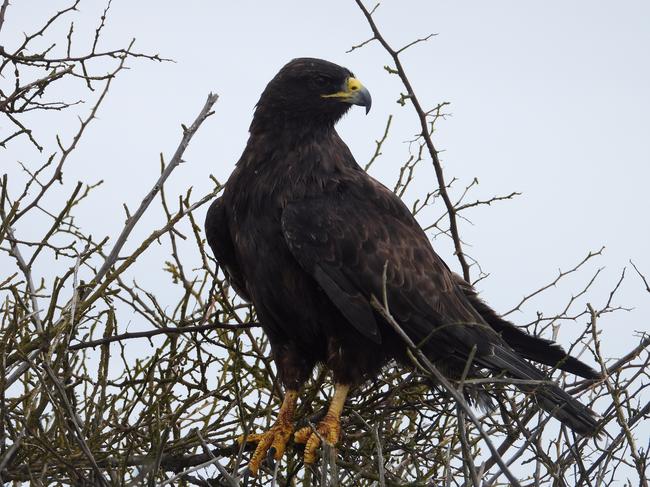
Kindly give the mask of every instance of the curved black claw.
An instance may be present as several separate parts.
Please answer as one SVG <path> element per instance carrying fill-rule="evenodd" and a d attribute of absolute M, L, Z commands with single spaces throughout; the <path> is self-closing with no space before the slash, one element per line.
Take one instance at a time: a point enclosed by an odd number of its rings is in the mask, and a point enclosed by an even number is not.
<path fill-rule="evenodd" d="M 266 460 L 271 469 L 274 469 L 276 461 L 275 460 L 276 448 L 271 446 L 267 452 Z"/>
<path fill-rule="evenodd" d="M 251 473 L 249 468 L 247 467 L 246 467 L 243 472 L 241 483 L 242 487 L 247 487 L 250 476 Z"/>

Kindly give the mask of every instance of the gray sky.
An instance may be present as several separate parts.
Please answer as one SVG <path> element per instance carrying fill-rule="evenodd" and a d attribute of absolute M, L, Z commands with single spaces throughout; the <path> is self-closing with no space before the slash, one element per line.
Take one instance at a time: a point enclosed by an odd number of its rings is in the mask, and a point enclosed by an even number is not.
<path fill-rule="evenodd" d="M 601 307 L 630 258 L 650 277 L 650 230 L 647 199 L 650 174 L 650 3 L 643 1 L 471 1 L 393 1 L 384 2 L 375 17 L 388 40 L 396 47 L 433 32 L 440 34 L 405 54 L 402 61 L 423 104 L 429 107 L 448 100 L 452 116 L 440 122 L 434 140 L 441 153 L 448 180 L 458 177 L 455 195 L 476 176 L 481 181 L 471 200 L 520 190 L 524 196 L 467 214 L 473 223 L 462 222 L 461 234 L 489 277 L 478 285 L 483 295 L 500 312 L 512 308 L 523 296 L 555 278 L 559 267 L 566 269 L 605 244 L 606 253 L 589 268 L 510 317 L 525 324 L 541 309 L 549 316 L 562 310 L 569 298 L 584 286 L 598 266 L 606 267 L 586 299 Z M 77 212 L 78 223 L 96 236 L 117 235 L 124 222 L 123 202 L 133 210 L 158 176 L 160 151 L 169 157 L 180 139 L 180 124 L 192 122 L 210 90 L 220 94 L 215 115 L 204 125 L 166 187 L 170 197 L 193 185 L 197 196 L 211 190 L 210 173 L 225 182 L 245 144 L 253 107 L 265 85 L 285 62 L 299 56 L 321 57 L 350 67 L 373 94 L 373 108 L 368 116 L 355 109 L 338 125 L 339 132 L 362 164 L 369 158 L 390 114 L 397 116 L 389 139 L 371 174 L 391 187 L 407 153 L 406 143 L 418 129 L 412 108 L 395 104 L 402 86 L 382 68 L 390 61 L 376 42 L 347 55 L 345 51 L 369 37 L 369 29 L 353 0 L 323 2 L 291 1 L 186 2 L 114 0 L 100 49 L 124 47 L 132 36 L 137 38 L 136 49 L 175 59 L 176 63 L 130 62 L 131 70 L 120 75 L 95 121 L 67 165 L 64 189 L 48 202 L 55 208 L 78 181 L 106 181 Z M 615 303 L 635 310 L 602 317 L 605 355 L 618 356 L 638 343 L 633 330 L 649 330 L 650 298 L 630 268 Z M 48 12 L 42 1 L 12 1 L 0 42 L 9 49 Z M 163 300 L 176 292 L 162 266 L 168 255 L 162 247 L 152 247 L 130 273 Z M 73 111 L 34 118 L 32 122 L 50 150 L 55 147 L 54 128 L 67 141 L 78 126 Z M 22 176 L 16 160 L 35 168 L 45 159 L 25 143 L 16 143 L 1 154 L 2 172 L 8 171 L 15 188 Z M 104 2 L 85 1 L 74 23 L 79 46 L 88 45 Z M 131 246 L 160 225 L 163 217 L 156 203 L 134 232 Z M 428 160 L 418 168 L 416 184 L 407 200 L 432 188 L 435 178 Z M 437 238 L 433 246 L 455 270 L 459 270 L 448 239 Z M 48 261 L 35 269 L 36 277 L 51 276 L 58 263 Z M 78 86 L 64 85 L 58 94 L 71 101 L 78 97 Z M 38 225 L 18 227 L 20 235 L 37 237 Z M 147 342 L 130 343 L 134 356 L 148 352 Z M 565 345 L 574 333 L 564 327 L 559 338 Z M 147 328 L 135 318 L 129 330 Z M 0 266 L 15 264 L 1 255 Z M 82 115 L 89 107 L 77 107 Z"/>
<path fill-rule="evenodd" d="M 507 310 L 528 293 L 603 245 L 608 247 L 595 266 L 607 266 L 589 299 L 600 306 L 630 258 L 650 276 L 647 182 L 650 175 L 650 55 L 650 3 L 641 1 L 445 2 L 387 1 L 375 16 L 386 37 L 396 47 L 432 32 L 440 35 L 404 54 L 403 62 L 425 107 L 448 100 L 452 117 L 440 122 L 434 140 L 440 150 L 448 179 L 460 178 L 455 194 L 475 176 L 481 181 L 472 199 L 518 191 L 525 193 L 520 198 L 469 213 L 473 226 L 465 222 L 460 229 L 471 253 L 491 276 L 478 287 L 497 310 Z M 170 155 L 180 138 L 180 124 L 192 121 L 210 90 L 220 94 L 215 116 L 200 130 L 185 158 L 189 162 L 176 171 L 167 187 L 170 196 L 194 185 L 197 194 L 211 189 L 210 172 L 224 182 L 244 147 L 253 107 L 266 83 L 285 62 L 299 56 L 321 57 L 350 67 L 373 94 L 373 108 L 368 116 L 356 109 L 339 124 L 339 132 L 362 164 L 371 156 L 389 114 L 396 116 L 393 132 L 371 174 L 392 187 L 397 169 L 408 155 L 405 142 L 418 130 L 412 109 L 395 104 L 402 86 L 382 68 L 390 60 L 376 43 L 346 55 L 345 50 L 369 37 L 369 29 L 353 1 L 315 2 L 282 1 L 190 2 L 114 0 L 102 46 L 105 50 L 124 46 L 136 36 L 136 49 L 175 59 L 176 63 L 130 62 L 131 70 L 121 75 L 65 173 L 65 185 L 71 189 L 76 181 L 106 180 L 78 213 L 79 222 L 95 235 L 116 235 L 124 222 L 123 201 L 133 209 L 154 181 L 159 171 L 158 152 Z M 608 338 L 605 354 L 617 355 L 634 345 L 633 330 L 649 330 L 650 297 L 632 272 L 616 302 L 636 310 L 601 320 Z M 12 1 L 0 44 L 13 47 L 21 31 L 31 30 L 37 16 L 46 14 L 42 1 Z M 531 319 L 538 308 L 554 314 L 591 276 L 586 271 L 512 317 L 521 323 Z M 140 280 L 157 283 L 163 296 L 168 278 L 161 270 L 166 255 L 152 248 L 134 272 Z M 77 127 L 76 119 L 67 112 L 33 120 L 50 148 L 54 147 L 52 126 L 68 138 Z M 27 144 L 16 144 L 2 155 L 2 166 L 18 179 L 17 159 L 34 166 L 42 160 Z M 91 35 L 104 2 L 85 2 L 75 23 L 76 36 Z M 435 181 L 431 164 L 426 161 L 417 172 L 417 186 L 408 197 L 431 188 Z M 138 227 L 133 242 L 161 223 L 157 207 Z M 459 269 L 447 240 L 439 237 L 433 244 L 446 262 Z M 60 88 L 64 98 L 75 99 L 75 86 Z"/>

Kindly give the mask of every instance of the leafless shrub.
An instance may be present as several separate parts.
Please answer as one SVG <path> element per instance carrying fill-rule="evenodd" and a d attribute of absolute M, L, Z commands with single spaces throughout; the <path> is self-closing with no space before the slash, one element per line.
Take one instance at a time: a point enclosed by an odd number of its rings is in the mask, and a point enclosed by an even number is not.
<path fill-rule="evenodd" d="M 254 310 L 237 299 L 207 251 L 196 211 L 222 189 L 217 180 L 213 191 L 196 199 L 189 191 L 173 200 L 164 193 L 165 181 L 181 161 L 186 146 L 211 112 L 217 96 L 210 94 L 194 122 L 179 134 L 179 145 L 134 212 L 129 212 L 120 235 L 96 239 L 75 224 L 74 214 L 94 185 L 61 185 L 64 165 L 107 97 L 111 83 L 133 58 L 161 61 L 161 57 L 134 52 L 133 45 L 103 52 L 98 47 L 108 8 L 82 54 L 75 54 L 72 22 L 65 37 L 40 50 L 31 46 L 76 12 L 78 0 L 29 35 L 15 48 L 0 48 L 2 85 L 0 111 L 5 119 L 0 146 L 5 148 L 25 137 L 39 154 L 45 147 L 27 123 L 29 111 L 70 110 L 77 102 L 55 100 L 50 94 L 55 84 L 81 81 L 85 87 L 82 101 L 91 102 L 76 134 L 40 164 L 23 166 L 28 176 L 24 185 L 2 175 L 0 191 L 0 251 L 9 263 L 0 274 L 0 356 L 4 373 L 0 378 L 0 475 L 3 481 L 39 485 L 238 485 L 248 453 L 234 438 L 271 425 L 282 393 L 277 384 L 266 338 L 256 327 Z M 600 270 L 592 270 L 603 249 L 592 252 L 514 305 L 510 312 L 534 305 L 534 299 L 571 274 L 581 274 L 586 284 L 575 290 L 561 311 L 526 324 L 531 332 L 552 337 L 560 325 L 568 323 L 583 330 L 572 346 L 573 354 L 592 354 L 608 378 L 598 384 L 554 374 L 565 387 L 602 414 L 602 436 L 591 440 L 580 438 L 551 420 L 526 396 L 513 390 L 501 377 L 488 380 L 504 402 L 498 409 L 481 414 L 467 405 L 460 392 L 476 379 L 432 388 L 441 378 L 414 350 L 415 367 L 409 371 L 390 366 L 353 396 L 343 416 L 344 438 L 337 452 L 326 452 L 320 465 L 305 469 L 299 448 L 290 448 L 281 467 L 265 466 L 257 482 L 261 485 L 473 486 L 520 485 L 615 485 L 624 477 L 630 485 L 647 485 L 648 441 L 635 433 L 650 414 L 647 390 L 650 337 L 643 333 L 631 338 L 630 352 L 616 361 L 606 360 L 599 339 L 600 322 L 625 309 L 616 304 L 616 294 L 626 274 L 622 273 L 605 302 L 583 305 Z M 419 104 L 399 55 L 427 37 L 395 50 L 384 39 L 369 10 L 357 1 L 371 28 L 372 37 L 355 48 L 374 41 L 382 44 L 393 64 L 386 69 L 403 81 L 402 105 L 412 105 L 421 129 L 393 187 L 400 196 L 410 191 L 416 165 L 432 162 L 437 179 L 434 189 L 414 201 L 414 214 L 436 203 L 437 215 L 423 224 L 429 232 L 451 237 L 464 276 L 477 282 L 486 276 L 464 249 L 458 223 L 471 208 L 513 198 L 517 193 L 472 202 L 470 195 L 476 183 L 445 179 L 432 138 L 435 123 L 444 117 L 445 103 L 428 110 Z M 178 292 L 175 302 L 162 302 L 133 278 L 140 259 L 154 241 L 162 244 L 170 255 L 164 264 Z M 304 392 L 297 416 L 315 422 L 325 411 L 329 385 L 325 371 L 319 371 Z M 125 250 L 125 243 L 156 199 L 168 221 Z M 40 222 L 38 238 L 22 237 L 20 224 L 31 217 Z M 377 161 L 390 129 L 390 118 L 365 169 Z M 130 343 L 147 338 L 151 351 L 144 357 L 134 355 Z M 127 323 L 135 318 L 149 325 L 149 331 L 127 332 Z M 47 195 L 65 193 L 61 207 L 43 204 Z M 0 32 L 10 10 L 8 0 L 0 8 Z M 192 256 L 178 248 L 181 241 L 193 243 Z M 50 267 L 55 258 L 61 271 L 51 275 Z M 643 271 L 633 268 L 648 289 Z"/>

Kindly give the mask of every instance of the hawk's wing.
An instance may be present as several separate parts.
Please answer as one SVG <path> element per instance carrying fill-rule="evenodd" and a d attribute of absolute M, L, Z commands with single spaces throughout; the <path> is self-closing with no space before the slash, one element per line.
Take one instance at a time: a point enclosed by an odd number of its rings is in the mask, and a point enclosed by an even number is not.
<path fill-rule="evenodd" d="M 425 234 L 401 200 L 385 187 L 364 174 L 353 181 L 349 181 L 338 191 L 333 191 L 288 204 L 283 213 L 282 221 L 283 231 L 291 252 L 306 272 L 311 274 L 348 321 L 367 337 L 377 341 L 381 339 L 369 302 L 372 296 L 382 300 L 384 269 L 386 265 L 386 288 L 388 303 L 391 313 L 415 342 L 429 336 L 433 330 L 440 329 L 432 338 L 440 348 L 441 354 L 465 355 L 474 345 L 481 348 L 493 339 L 499 342 L 499 337 L 488 328 L 457 285 L 451 272 L 433 250 Z M 461 323 L 468 326 L 443 326 Z"/>
<path fill-rule="evenodd" d="M 226 215 L 225 206 L 223 196 L 215 200 L 210 206 L 206 215 L 205 225 L 206 237 L 216 259 L 227 277 L 230 284 L 241 297 L 250 302 L 250 298 L 246 287 L 246 283 L 237 261 Z"/>
<path fill-rule="evenodd" d="M 283 231 L 291 252 L 304 270 L 313 276 L 334 304 L 354 327 L 367 337 L 378 341 L 380 331 L 368 303 L 373 295 L 381 301 L 384 285 L 384 269 L 386 265 L 385 289 L 390 312 L 402 328 L 428 357 L 448 367 L 448 371 L 455 375 L 462 371 L 473 349 L 475 367 L 490 369 L 518 379 L 539 381 L 547 378 L 542 372 L 523 359 L 481 316 L 470 300 L 477 304 L 475 297 L 461 286 L 454 275 L 434 252 L 425 234 L 402 202 L 390 191 L 364 174 L 329 191 L 286 205 L 282 219 Z M 534 394 L 542 407 L 581 434 L 593 435 L 597 424 L 594 414 L 556 385 L 519 385 L 520 389 Z"/>

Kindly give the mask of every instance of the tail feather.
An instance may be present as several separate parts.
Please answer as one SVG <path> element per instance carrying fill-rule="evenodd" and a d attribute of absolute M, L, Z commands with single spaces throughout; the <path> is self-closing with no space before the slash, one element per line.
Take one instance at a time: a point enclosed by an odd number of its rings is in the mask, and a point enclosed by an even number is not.
<path fill-rule="evenodd" d="M 586 436 L 596 436 L 598 432 L 598 415 L 593 411 L 582 404 L 555 384 L 543 384 L 539 385 L 516 385 L 522 391 L 533 394 L 541 407 L 554 417 L 577 433 Z M 517 355 L 514 351 L 499 345 L 494 345 L 492 354 L 477 358 L 478 363 L 495 371 L 504 371 L 511 377 L 524 380 L 545 380 L 546 378 L 541 372 Z"/>
<path fill-rule="evenodd" d="M 472 306 L 495 331 L 500 334 L 505 342 L 524 358 L 546 365 L 552 366 L 587 379 L 596 379 L 601 378 L 601 374 L 588 365 L 571 356 L 558 344 L 553 341 L 530 335 L 512 323 L 502 318 L 486 303 L 479 297 L 474 288 L 459 275 L 454 274 L 456 283 Z"/>
<path fill-rule="evenodd" d="M 595 379 L 600 378 L 600 374 L 588 365 L 573 357 L 567 354 L 565 350 L 558 344 L 552 341 L 534 336 L 526 333 L 511 323 L 496 316 L 492 320 L 488 322 L 497 332 L 501 334 L 505 342 L 509 344 L 513 349 L 526 358 L 542 364 L 552 366 L 587 379 Z"/>

